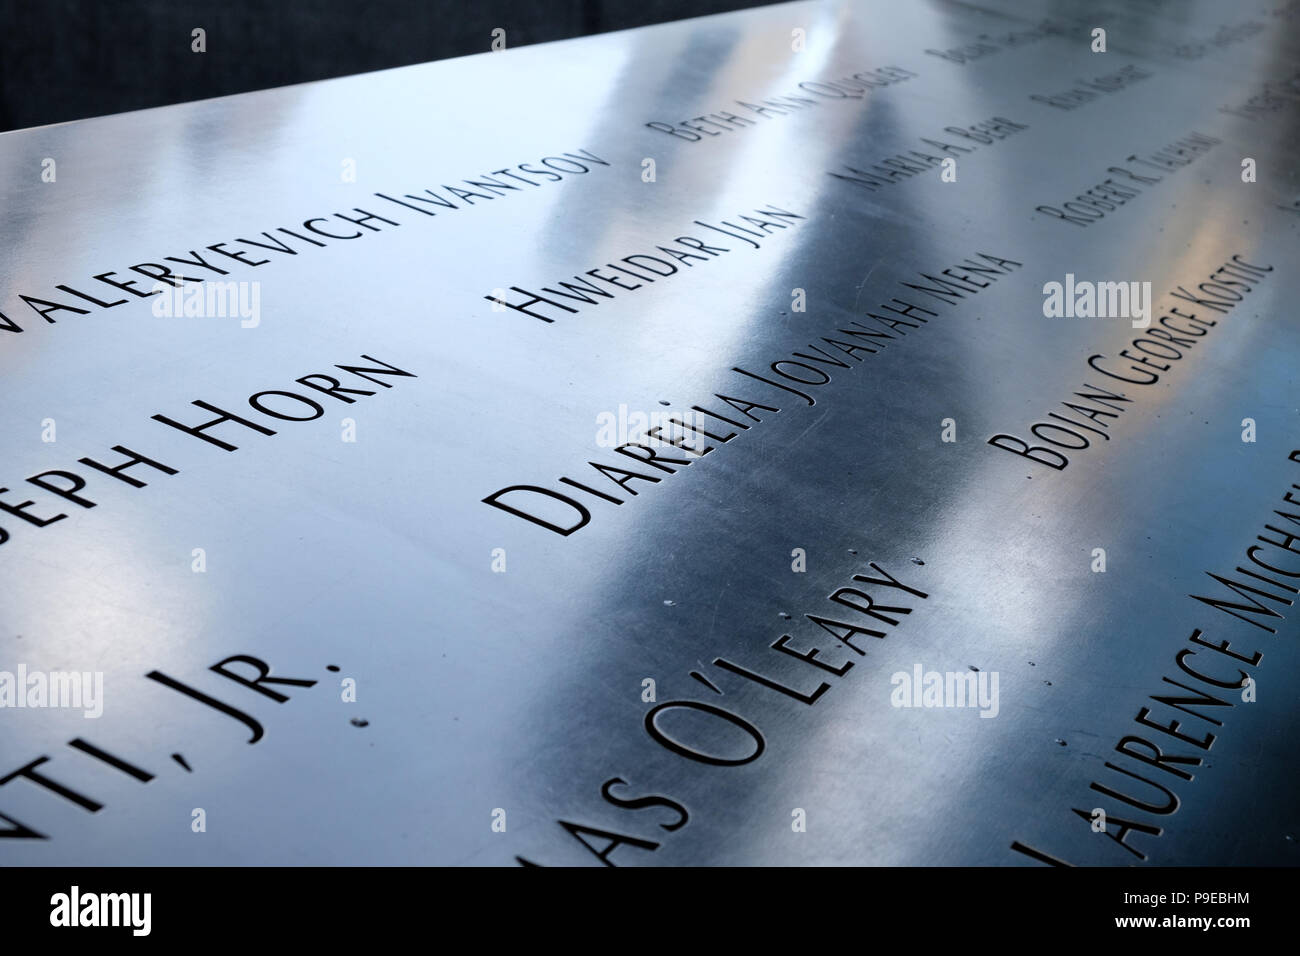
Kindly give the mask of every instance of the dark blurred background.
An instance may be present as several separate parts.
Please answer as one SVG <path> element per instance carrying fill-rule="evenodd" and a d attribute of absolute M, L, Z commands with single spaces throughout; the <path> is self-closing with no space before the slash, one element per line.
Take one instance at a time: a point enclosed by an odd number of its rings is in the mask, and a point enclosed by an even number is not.
<path fill-rule="evenodd" d="M 494 28 L 504 28 L 507 48 L 763 5 L 767 0 L 376 0 L 0 0 L 0 130 L 10 130 L 489 51 Z M 206 53 L 191 52 L 193 29 L 206 30 Z"/>

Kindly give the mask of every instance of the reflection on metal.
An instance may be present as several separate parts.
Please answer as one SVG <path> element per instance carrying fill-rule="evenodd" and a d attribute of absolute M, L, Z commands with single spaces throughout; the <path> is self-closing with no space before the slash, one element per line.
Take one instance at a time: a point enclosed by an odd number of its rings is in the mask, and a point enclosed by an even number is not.
<path fill-rule="evenodd" d="M 0 364 L 4 379 L 0 655 L 0 859 L 7 863 L 894 864 L 1233 864 L 1294 862 L 1297 674 L 1297 420 L 1297 6 L 1284 3 L 998 3 L 800 3 L 0 136 L 5 248 L 0 254 Z"/>

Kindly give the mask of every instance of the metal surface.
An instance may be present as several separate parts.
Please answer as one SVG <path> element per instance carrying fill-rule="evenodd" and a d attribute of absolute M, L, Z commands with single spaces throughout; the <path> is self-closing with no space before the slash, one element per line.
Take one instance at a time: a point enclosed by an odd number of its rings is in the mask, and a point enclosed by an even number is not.
<path fill-rule="evenodd" d="M 23 332 L 0 331 L 5 403 L 0 500 L 50 524 L 2 513 L 0 670 L 102 672 L 104 709 L 0 708 L 1 860 L 9 864 L 87 863 L 814 864 L 1040 864 L 1022 848 L 1077 864 L 1258 864 L 1296 861 L 1296 594 L 1233 571 L 1238 565 L 1287 583 L 1246 558 L 1299 484 L 1297 405 L 1297 39 L 1294 3 L 1003 3 L 800 3 L 0 136 L 3 190 L 0 311 Z M 1143 331 L 1126 319 L 1046 318 L 1043 284 L 1076 280 L 1151 282 L 1156 320 L 1178 305 L 1211 321 L 1153 385 L 1125 385 L 1087 367 L 1095 353 L 1113 370 Z M 152 282 L 129 268 L 196 252 L 258 290 L 257 316 L 174 316 L 94 276 Z M 671 474 L 639 466 L 605 442 L 611 417 L 678 413 L 698 404 L 750 427 L 701 418 L 713 450 Z M 553 288 L 685 237 L 725 247 L 666 276 L 593 283 L 610 295 L 535 318 L 484 299 Z M 926 671 L 998 675 L 998 710 L 893 706 L 894 675 Z M 1062 471 L 988 444 L 999 433 L 1024 438 L 1053 411 L 1101 429 Z M 482 501 L 512 484 L 544 487 L 583 502 L 591 522 L 565 536 Z M 1230 686 L 1208 720 L 1151 700 L 1190 678 L 1178 660 L 1214 676 L 1251 675 L 1256 700 Z M 1045 213 L 1119 173 L 1159 177 L 1084 226 Z M 1018 262 L 950 302 L 904 286 L 980 255 Z M 931 310 L 869 351 L 835 351 L 841 332 L 898 300 Z M 1235 256 L 1259 268 L 1228 312 L 1178 300 Z M 247 687 L 209 668 L 237 654 L 313 684 Z M 226 423 L 205 433 L 239 447 L 229 452 L 150 417 L 200 424 L 198 399 L 277 433 Z M 441 195 L 505 168 L 493 197 L 413 209 L 375 196 Z M 283 421 L 248 405 L 267 389 L 311 397 L 325 411 L 313 421 Z M 842 177 L 915 149 L 937 164 L 869 187 Z M 1232 614 L 1195 598 L 1239 598 L 1206 571 L 1273 592 L 1265 613 Z M 1122 413 L 1099 421 L 1062 406 L 1087 384 L 1126 393 Z M 1151 74 L 1063 109 L 1042 100 L 1129 67 Z M 1219 141 L 1171 170 L 1134 162 L 1194 133 Z M 692 141 L 654 127 L 723 111 L 748 119 Z M 176 469 L 132 468 L 137 488 L 78 461 L 121 462 L 117 444 Z M 25 480 L 53 469 L 82 477 L 90 509 Z M 1152 766 L 1114 749 L 1129 735 L 1194 761 Z M 862 92 L 813 85 L 887 67 L 910 72 Z M 302 222 L 341 234 L 357 208 L 391 219 L 353 240 L 324 238 Z M 372 394 L 346 402 L 294 381 L 316 372 Z M 577 512 L 534 496 L 502 499 L 564 527 Z M 841 646 L 807 614 L 880 630 Z M 830 383 L 801 385 L 771 370 L 784 360 L 826 370 Z M 892 624 L 829 599 L 846 586 L 868 594 Z M 1145 706 L 1151 723 L 1179 726 L 1208 750 L 1134 722 Z M 262 404 L 288 416 L 314 414 L 298 399 L 270 395 Z M 983 143 L 949 131 L 1010 119 Z M 1276 546 L 1255 556 L 1293 572 L 1300 558 Z M 914 592 L 859 581 L 875 564 Z M 335 366 L 382 366 L 412 373 L 362 378 Z M 544 177 L 541 159 L 598 156 Z M 241 244 L 267 231 L 297 254 Z M 661 477 L 658 483 L 597 471 L 588 461 Z M 267 262 L 257 267 L 204 249 L 216 243 Z M 40 314 L 19 295 L 86 309 Z M 769 406 L 745 418 L 717 394 Z M 1250 665 L 1188 640 L 1200 639 L 1258 659 Z M 798 94 L 781 112 L 739 106 Z M 752 228 L 757 246 L 708 228 Z M 80 739 L 152 780 L 71 744 Z M 1107 53 L 1091 52 L 1093 27 L 1107 30 Z M 1109 817 L 1106 834 L 1073 811 Z M 624 503 L 559 483 L 562 475 Z"/>

